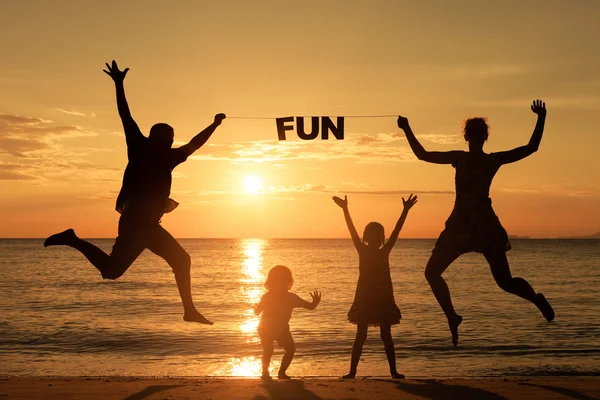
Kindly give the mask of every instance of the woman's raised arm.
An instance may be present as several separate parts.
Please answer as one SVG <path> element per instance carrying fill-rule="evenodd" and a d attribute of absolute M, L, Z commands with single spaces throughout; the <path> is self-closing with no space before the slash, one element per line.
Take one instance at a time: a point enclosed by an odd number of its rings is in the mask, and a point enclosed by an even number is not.
<path fill-rule="evenodd" d="M 415 156 L 420 160 L 432 163 L 441 164 L 451 164 L 455 163 L 458 157 L 464 153 L 460 151 L 436 152 L 426 151 L 415 136 L 410 126 L 407 118 L 400 116 L 398 118 L 398 127 L 404 131 L 407 140 Z"/>

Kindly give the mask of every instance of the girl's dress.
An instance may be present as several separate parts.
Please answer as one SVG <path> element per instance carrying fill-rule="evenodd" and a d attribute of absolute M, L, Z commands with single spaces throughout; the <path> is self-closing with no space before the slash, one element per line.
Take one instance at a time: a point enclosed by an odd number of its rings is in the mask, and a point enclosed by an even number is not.
<path fill-rule="evenodd" d="M 357 287 L 355 294 L 354 301 L 348 313 L 348 320 L 355 324 L 372 326 L 389 325 L 400 324 L 401 313 L 395 302 L 389 264 L 389 250 L 385 248 L 374 251 L 370 250 L 365 246 L 359 252 L 359 277 Z"/>
<path fill-rule="evenodd" d="M 456 197 L 454 208 L 445 224 L 445 228 L 438 238 L 434 251 L 446 251 L 460 254 L 471 252 L 508 251 L 511 247 L 506 230 L 502 226 L 492 207 L 492 202 L 489 196 L 489 191 L 493 178 L 501 165 L 496 154 L 474 154 L 467 152 L 460 152 L 452 166 L 456 169 L 455 181 Z"/>

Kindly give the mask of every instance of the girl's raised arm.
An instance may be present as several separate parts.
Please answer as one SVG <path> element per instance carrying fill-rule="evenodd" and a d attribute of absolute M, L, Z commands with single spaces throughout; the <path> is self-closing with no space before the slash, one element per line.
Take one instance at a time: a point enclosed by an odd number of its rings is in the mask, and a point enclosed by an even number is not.
<path fill-rule="evenodd" d="M 336 204 L 343 209 L 345 220 L 348 228 L 356 250 L 360 252 L 364 245 L 363 244 L 357 232 L 349 213 L 348 206 L 347 195 L 342 200 L 340 197 L 334 196 L 333 199 Z"/>
<path fill-rule="evenodd" d="M 501 165 L 518 161 L 532 154 L 538 150 L 542 137 L 545 125 L 546 113 L 545 103 L 540 100 L 535 100 L 531 106 L 531 110 L 538 116 L 534 130 L 528 144 L 508 151 L 494 153 Z"/>
<path fill-rule="evenodd" d="M 441 164 L 454 164 L 463 153 L 462 151 L 434 152 L 426 151 L 415 136 L 410 126 L 407 118 L 400 116 L 398 118 L 398 127 L 402 129 L 413 152 L 417 157 L 420 160 L 432 163 Z"/>
<path fill-rule="evenodd" d="M 409 211 L 417 202 L 417 196 L 413 197 L 412 193 L 406 201 L 403 197 L 402 199 L 404 207 L 403 211 L 397 222 L 397 223 L 388 240 L 382 248 L 389 253 L 393 248 L 396 242 L 407 216 Z"/>

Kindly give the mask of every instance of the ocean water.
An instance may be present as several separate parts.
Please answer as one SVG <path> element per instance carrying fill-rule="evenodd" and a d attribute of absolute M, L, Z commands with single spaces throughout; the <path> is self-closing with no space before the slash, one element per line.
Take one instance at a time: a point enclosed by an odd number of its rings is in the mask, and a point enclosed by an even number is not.
<path fill-rule="evenodd" d="M 269 268 L 279 263 L 291 267 L 296 281 L 292 291 L 310 301 L 309 291 L 322 290 L 322 302 L 315 311 L 295 310 L 290 325 L 298 348 L 288 374 L 299 376 L 339 376 L 347 372 L 356 327 L 345 319 L 353 298 L 358 274 L 358 258 L 350 240 L 192 239 L 180 241 L 192 258 L 193 291 L 197 308 L 216 323 L 211 327 L 183 321 L 179 297 L 171 270 L 164 261 L 146 250 L 119 281 L 103 281 L 96 270 L 76 251 L 65 247 L 43 248 L 41 240 L 0 240 L 0 375 L 259 376 L 261 348 L 256 333 L 258 319 L 251 310 L 264 291 L 262 284 Z M 554 305 L 556 321 L 547 323 L 534 305 L 498 289 L 481 254 L 462 255 L 445 273 L 457 310 L 464 318 L 459 346 L 453 349 L 446 321 L 422 273 L 435 241 L 431 240 L 400 240 L 393 251 L 390 260 L 396 301 L 403 313 L 402 323 L 392 328 L 399 370 L 410 377 L 490 376 L 509 375 L 596 375 L 600 373 L 600 240 L 512 240 L 513 248 L 508 254 L 514 276 L 524 277 Z M 388 367 L 377 327 L 370 330 L 358 371 L 360 376 L 388 376 Z M 282 352 L 277 348 L 271 365 L 276 371 Z M 112 247 L 112 240 L 93 241 L 107 251 Z"/>

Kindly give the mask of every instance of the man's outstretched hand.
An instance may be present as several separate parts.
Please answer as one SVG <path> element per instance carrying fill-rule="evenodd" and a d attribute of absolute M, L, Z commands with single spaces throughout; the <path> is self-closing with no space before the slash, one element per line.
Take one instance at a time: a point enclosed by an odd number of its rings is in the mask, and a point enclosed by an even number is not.
<path fill-rule="evenodd" d="M 123 82 L 124 79 L 129 69 L 130 68 L 126 68 L 123 71 L 119 70 L 117 63 L 113 60 L 111 66 L 107 63 L 105 64 L 108 70 L 103 70 L 103 73 L 104 72 L 112 78 L 115 83 Z"/>
<path fill-rule="evenodd" d="M 216 114 L 214 118 L 214 122 L 216 125 L 220 125 L 222 122 L 226 117 L 227 116 L 223 113 L 218 113 L 220 114 Z"/>

